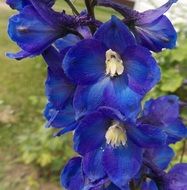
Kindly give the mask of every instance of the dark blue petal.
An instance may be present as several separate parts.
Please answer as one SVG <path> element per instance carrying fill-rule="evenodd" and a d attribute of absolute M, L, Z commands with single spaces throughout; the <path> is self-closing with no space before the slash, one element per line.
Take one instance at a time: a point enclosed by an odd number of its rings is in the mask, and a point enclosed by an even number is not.
<path fill-rule="evenodd" d="M 105 117 L 104 117 L 102 113 L 98 112 L 94 112 L 94 113 L 88 115 L 83 118 L 80 122 L 80 123 L 76 129 L 74 135 L 74 147 L 76 151 L 82 155 L 101 147 L 105 142 L 105 134 L 107 130 L 107 129 L 110 125 L 110 121 Z"/>
<path fill-rule="evenodd" d="M 84 186 L 84 179 L 81 166 L 81 157 L 75 157 L 70 160 L 69 161 L 66 165 L 63 171 L 62 172 L 60 177 L 61 181 L 61 185 L 67 189 L 70 190 L 82 190 Z"/>
<path fill-rule="evenodd" d="M 109 82 L 109 80 L 108 78 L 104 78 L 104 79 L 99 81 L 96 83 L 92 85 L 84 86 L 78 86 L 75 93 L 74 100 L 74 106 L 76 114 L 77 119 L 78 118 L 84 115 L 89 112 L 93 111 L 99 107 L 99 106 L 104 105 L 104 100 L 105 98 L 104 93 L 107 86 Z"/>
<path fill-rule="evenodd" d="M 152 99 L 146 102 L 144 108 L 143 115 L 145 118 L 149 118 L 149 120 L 159 123 L 167 123 L 176 120 L 179 116 L 179 101 L 178 103 L 179 98 L 177 96 L 171 95 L 167 95 L 169 96 L 163 96 L 158 98 L 154 100 Z"/>
<path fill-rule="evenodd" d="M 135 40 L 133 36 L 126 25 L 117 18 L 118 17 L 112 16 L 111 20 L 110 20 L 101 26 L 97 31 L 94 36 L 94 37 L 102 42 L 106 45 L 108 49 L 113 49 L 111 50 L 118 52 L 116 53 L 122 54 L 128 46 L 132 46 L 135 45 Z"/>
<path fill-rule="evenodd" d="M 24 50 L 35 55 L 37 55 L 44 51 L 51 43 L 61 36 L 63 32 L 57 30 L 53 28 L 46 22 L 41 17 L 32 6 L 26 6 L 21 13 L 10 18 L 9 23 L 8 29 L 8 33 L 11 39 L 14 41 Z"/>
<path fill-rule="evenodd" d="M 66 36 L 55 41 L 55 47 L 60 51 L 61 51 L 67 48 L 68 47 L 72 46 L 79 42 L 80 40 L 81 39 L 77 36 L 72 34 L 70 34 L 66 35 Z"/>
<path fill-rule="evenodd" d="M 129 190 L 129 186 L 127 185 L 125 188 L 121 189 L 123 188 L 118 188 L 117 186 L 112 183 L 104 190 Z"/>
<path fill-rule="evenodd" d="M 141 153 L 141 149 L 139 148 L 131 142 L 129 140 L 126 147 L 122 146 L 121 147 L 113 148 L 110 146 L 106 147 L 103 156 L 103 164 L 108 176 L 112 182 L 120 188 L 124 190 L 127 186 L 132 177 L 134 177 L 138 172 L 140 168 L 141 164 L 142 157 Z"/>
<path fill-rule="evenodd" d="M 30 1 L 28 0 L 6 0 L 6 3 L 13 9 L 15 9 L 21 11 L 25 6 L 30 5 Z"/>
<path fill-rule="evenodd" d="M 58 131 L 58 132 L 53 135 L 55 137 L 63 135 L 67 133 L 75 130 L 78 124 L 78 123 L 76 120 L 75 122 L 68 125 L 62 129 Z"/>
<path fill-rule="evenodd" d="M 157 186 L 154 181 L 150 180 L 148 182 L 148 180 L 144 182 L 143 183 L 141 189 L 142 190 L 158 190 Z"/>
<path fill-rule="evenodd" d="M 171 49 L 175 47 L 176 46 L 177 34 L 174 28 L 169 19 L 165 16 L 162 16 L 160 17 L 154 21 L 146 24 L 138 25 L 136 26 L 134 30 L 134 34 L 138 43 L 143 46 L 153 51 L 158 52 L 162 50 L 162 48 L 167 48 Z"/>
<path fill-rule="evenodd" d="M 176 164 L 169 172 L 168 175 L 167 188 L 168 186 L 167 190 L 186 190 L 187 184 L 187 165 L 186 163 Z"/>
<path fill-rule="evenodd" d="M 50 127 L 51 126 L 55 128 L 63 128 L 67 127 L 71 125 L 75 122 L 75 115 L 74 110 L 71 104 L 67 104 L 67 106 L 63 109 L 55 109 L 57 108 L 53 105 L 54 104 L 48 103 L 45 108 L 44 115 L 48 122 L 46 125 L 46 127 Z"/>
<path fill-rule="evenodd" d="M 66 78 L 64 74 L 64 72 L 62 68 L 61 69 L 61 64 L 65 55 L 65 53 L 69 50 L 64 51 L 61 53 L 58 52 L 55 47 L 51 46 L 49 46 L 42 54 L 43 57 L 45 61 L 50 69 L 51 70 L 53 71 L 54 75 L 56 75 L 60 77 L 61 75 L 61 77 Z"/>
<path fill-rule="evenodd" d="M 94 83 L 95 82 L 103 76 L 104 76 L 105 72 L 105 55 L 106 49 L 99 41 L 91 39 L 89 40 L 84 40 L 80 42 L 75 46 L 70 49 L 66 55 L 63 62 L 63 66 L 64 70 L 68 77 L 74 81 L 75 83 L 83 85 L 84 84 Z"/>
<path fill-rule="evenodd" d="M 172 4 L 177 2 L 179 0 L 168 0 L 168 2 L 163 5 L 162 6 L 158 8 L 145 11 L 141 13 L 140 14 L 139 19 L 137 21 L 138 24 L 145 24 L 153 22 L 164 14 L 172 5 Z"/>
<path fill-rule="evenodd" d="M 13 9 L 15 9 L 21 11 L 25 6 L 30 5 L 31 5 L 30 1 L 28 0 L 6 0 L 6 3 Z M 55 1 L 56 0 L 41 0 L 41 1 L 50 7 L 54 5 Z"/>
<path fill-rule="evenodd" d="M 84 155 L 82 163 L 83 167 L 83 170 L 86 176 L 89 180 L 90 182 L 94 182 L 99 180 L 105 177 L 106 175 L 105 171 L 104 170 L 102 161 L 103 159 L 103 151 L 105 151 L 101 148 L 99 148 L 95 150 Z"/>
<path fill-rule="evenodd" d="M 176 142 L 181 140 L 182 138 L 186 138 L 187 136 L 187 128 L 180 119 L 178 119 L 172 122 L 167 124 L 168 125 L 162 126 L 164 131 L 165 131 L 168 136 L 167 143 L 176 143 Z"/>
<path fill-rule="evenodd" d="M 22 51 L 15 53 L 6 53 L 6 56 L 12 59 L 20 60 L 27 57 L 31 57 L 36 56 L 34 54 L 27 52 L 23 50 Z"/>
<path fill-rule="evenodd" d="M 125 121 L 126 119 L 126 117 L 125 116 L 120 113 L 122 112 L 120 112 L 116 109 L 110 107 L 104 106 L 100 106 L 98 110 L 102 112 L 105 116 L 110 118 L 114 120 L 121 121 Z"/>
<path fill-rule="evenodd" d="M 140 46 L 133 46 L 135 47 L 130 47 L 124 52 L 123 57 L 125 67 L 128 78 L 128 86 L 134 91 L 139 94 L 144 95 L 153 87 L 154 87 L 156 83 L 160 80 L 160 70 L 157 64 L 155 59 L 151 56 L 151 54 L 147 49 Z"/>
<path fill-rule="evenodd" d="M 173 149 L 167 146 L 165 146 L 161 147 L 152 149 L 147 149 L 144 156 L 147 157 L 148 161 L 150 158 L 159 168 L 163 169 L 167 169 L 167 168 L 169 164 L 173 158 L 175 154 L 174 153 Z"/>
<path fill-rule="evenodd" d="M 107 85 L 107 90 L 106 88 L 104 96 L 105 98 L 105 105 L 111 107 L 118 109 L 122 114 L 126 116 L 126 118 L 135 119 L 137 116 L 139 112 L 141 107 L 140 103 L 142 98 L 143 97 L 129 88 L 126 83 L 127 79 L 122 77 L 115 77 L 117 78 L 110 81 L 110 85 Z"/>
<path fill-rule="evenodd" d="M 147 148 L 159 147 L 166 144 L 167 135 L 166 135 L 164 131 L 154 126 L 143 124 L 145 125 L 141 124 L 143 125 L 135 126 L 130 126 L 126 127 L 127 133 L 129 137 L 130 138 L 134 141 L 133 142 L 142 147 Z"/>
<path fill-rule="evenodd" d="M 59 72 L 54 72 L 49 66 L 48 68 L 48 72 L 47 79 L 45 83 L 46 91 L 46 95 L 48 99 L 56 108 L 61 109 L 65 106 L 66 101 L 73 97 L 73 95 L 75 87 L 64 75 L 62 71 L 60 76 Z"/>

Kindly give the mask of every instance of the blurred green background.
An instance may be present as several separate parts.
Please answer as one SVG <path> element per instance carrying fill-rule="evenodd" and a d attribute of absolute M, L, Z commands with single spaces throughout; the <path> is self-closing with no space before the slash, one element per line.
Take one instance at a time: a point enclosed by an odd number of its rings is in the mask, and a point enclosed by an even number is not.
<path fill-rule="evenodd" d="M 16 13 L 3 3 L 0 3 L 0 65 L 0 190 L 60 190 L 59 179 L 60 170 L 68 159 L 74 154 L 71 148 L 71 135 L 58 138 L 54 138 L 52 135 L 54 131 L 51 129 L 45 129 L 44 126 L 45 121 L 42 114 L 46 101 L 44 94 L 44 85 L 46 74 L 46 67 L 44 62 L 41 57 L 19 61 L 11 60 L 5 57 L 5 52 L 16 52 L 18 48 L 8 37 L 6 33 L 7 28 L 8 18 Z M 177 48 L 172 51 L 165 51 L 155 56 L 163 70 L 162 79 L 158 86 L 150 92 L 146 98 L 155 97 L 166 94 L 178 94 L 183 102 L 187 102 L 187 28 L 182 25 L 178 25 L 179 37 Z M 172 164 L 181 160 L 181 156 L 183 153 L 183 161 L 187 162 L 187 156 L 185 153 L 184 141 L 173 146 L 177 154 Z M 108 9 L 98 8 L 97 13 L 98 17 L 103 20 L 107 20 L 114 11 Z M 59 0 L 55 8 L 58 10 L 64 9 L 70 11 L 66 4 Z M 182 116 L 187 123 L 187 110 L 184 106 L 181 110 Z M 76 4 L 79 10 L 83 9 L 81 1 L 76 1 Z"/>

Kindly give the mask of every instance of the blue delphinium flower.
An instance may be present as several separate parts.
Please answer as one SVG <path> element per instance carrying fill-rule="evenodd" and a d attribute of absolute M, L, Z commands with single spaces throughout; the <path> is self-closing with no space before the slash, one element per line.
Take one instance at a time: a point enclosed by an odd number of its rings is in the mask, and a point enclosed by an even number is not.
<path fill-rule="evenodd" d="M 127 116 L 135 116 L 139 111 L 141 98 L 160 80 L 160 71 L 155 60 L 153 58 L 147 49 L 137 45 L 133 36 L 128 29 L 117 17 L 113 16 L 111 20 L 102 25 L 97 31 L 92 39 L 84 40 L 79 43 L 68 51 L 63 62 L 63 68 L 68 77 L 75 83 L 78 85 L 76 92 L 75 91 L 74 105 L 76 112 L 79 117 L 83 115 L 87 112 L 92 111 L 99 106 L 104 105 L 114 107 L 118 109 Z"/>
<path fill-rule="evenodd" d="M 40 54 L 58 39 L 67 35 L 71 33 L 81 36 L 79 32 L 79 28 L 84 26 L 91 22 L 87 15 L 74 16 L 68 15 L 63 12 L 62 13 L 56 12 L 50 8 L 48 4 L 44 1 L 34 0 L 30 0 L 29 5 L 23 7 L 19 14 L 12 16 L 9 20 L 8 33 L 11 39 L 17 43 L 22 50 L 16 54 L 12 53 L 6 53 L 10 58 L 21 59 L 27 57 L 32 57 Z"/>
<path fill-rule="evenodd" d="M 177 2 L 177 0 L 168 0 L 168 2 L 156 9 L 148 10 L 143 12 L 139 12 L 131 9 L 123 5 L 113 2 L 115 1 L 107 0 L 97 0 L 99 6 L 100 5 L 114 8 L 116 10 L 122 14 L 125 18 L 124 21 L 129 27 L 134 34 L 138 43 L 144 46 L 153 51 L 158 52 L 162 50 L 164 48 L 170 48 L 168 49 L 174 48 L 176 44 L 177 34 L 173 26 L 170 21 L 164 14 L 172 5 L 172 4 Z"/>
<path fill-rule="evenodd" d="M 138 126 L 126 120 L 126 118 L 119 112 L 111 108 L 105 107 L 101 107 L 98 112 L 94 112 L 84 117 L 80 122 L 75 131 L 74 136 L 74 147 L 76 151 L 82 155 L 84 155 L 83 160 L 83 169 L 89 180 L 93 182 L 103 178 L 107 174 L 110 180 L 120 188 L 128 187 L 128 184 L 131 178 L 135 176 L 139 171 L 141 165 L 142 157 L 142 147 L 150 148 L 151 147 L 157 147 L 165 144 L 166 136 L 161 130 L 157 129 L 153 129 L 148 126 Z"/>
<path fill-rule="evenodd" d="M 61 135 L 67 132 L 75 129 L 76 125 L 75 111 L 74 111 L 72 103 L 75 89 L 75 85 L 66 77 L 63 70 L 61 66 L 61 63 L 63 59 L 65 54 L 68 50 L 71 47 L 77 43 L 80 39 L 79 39 L 74 35 L 69 35 L 64 39 L 66 39 L 66 43 L 62 45 L 61 43 L 62 39 L 57 44 L 58 48 L 59 46 L 59 51 L 58 51 L 52 46 L 51 46 L 42 53 L 42 55 L 48 66 L 47 73 L 47 77 L 45 85 L 46 93 L 47 98 L 49 102 L 47 104 L 44 113 L 44 115 L 48 121 L 49 122 L 46 124 L 46 128 L 47 127 L 53 126 L 52 127 L 60 129 L 60 131 L 55 135 Z"/>
<path fill-rule="evenodd" d="M 175 143 L 175 142 L 179 141 L 183 138 L 187 138 L 187 129 L 185 125 L 183 123 L 179 115 L 179 101 L 177 96 L 171 95 L 167 95 L 169 96 L 163 96 L 158 98 L 154 100 L 152 99 L 145 103 L 144 110 L 141 117 L 138 122 L 142 125 L 147 124 L 151 125 L 153 127 L 159 128 L 163 130 L 167 136 L 167 144 Z"/>
<path fill-rule="evenodd" d="M 91 183 L 87 178 L 82 169 L 82 157 L 78 157 L 78 156 L 69 160 L 67 164 L 65 166 L 61 173 L 60 180 L 61 178 L 61 185 L 67 189 L 68 190 L 121 190 L 115 185 L 106 177 L 94 183 Z"/>

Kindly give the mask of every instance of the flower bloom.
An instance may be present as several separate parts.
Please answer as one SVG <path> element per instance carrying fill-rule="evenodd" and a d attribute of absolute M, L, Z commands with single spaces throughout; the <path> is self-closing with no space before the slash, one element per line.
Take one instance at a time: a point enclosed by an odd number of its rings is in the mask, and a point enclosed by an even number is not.
<path fill-rule="evenodd" d="M 144 124 L 148 124 L 151 125 L 154 129 L 154 127 L 162 129 L 167 136 L 167 144 L 175 143 L 183 138 L 187 138 L 187 129 L 179 116 L 179 104 L 178 97 L 173 95 L 169 95 L 167 96 L 163 96 L 158 98 L 154 100 L 152 99 L 145 103 L 144 110 L 142 116 L 139 120 L 139 122 L 142 126 Z"/>
<path fill-rule="evenodd" d="M 83 168 L 84 172 L 90 181 L 94 182 L 105 177 L 106 174 L 110 180 L 116 185 L 120 188 L 127 187 L 130 180 L 133 177 L 138 173 L 141 165 L 142 159 L 142 147 L 148 148 L 153 147 L 157 147 L 165 144 L 166 137 L 164 133 L 158 129 L 155 128 L 154 130 L 148 126 L 138 126 L 126 120 L 124 116 L 119 112 L 111 108 L 106 107 L 102 107 L 97 111 L 85 116 L 79 123 L 75 131 L 74 136 L 74 148 L 79 154 L 83 155 Z"/>
<path fill-rule="evenodd" d="M 143 12 L 139 12 L 131 9 L 123 5 L 114 2 L 110 0 L 98 0 L 98 5 L 100 5 L 114 8 L 116 10 L 124 16 L 124 23 L 127 24 L 135 36 L 137 43 L 138 43 L 147 48 L 155 52 L 159 52 L 160 51 L 164 48 L 168 48 L 170 49 L 174 48 L 176 44 L 177 34 L 171 22 L 170 21 L 164 14 L 172 5 L 172 4 L 177 2 L 177 0 L 168 0 L 168 2 L 156 9 L 148 10 Z"/>
<path fill-rule="evenodd" d="M 22 50 L 17 53 L 7 53 L 7 57 L 18 59 L 22 59 L 26 57 L 31 57 L 39 55 L 58 39 L 63 37 L 70 33 L 78 35 L 82 35 L 78 32 L 81 26 L 82 27 L 90 22 L 93 23 L 89 17 L 86 14 L 78 16 L 74 16 L 68 15 L 63 12 L 62 13 L 56 12 L 49 6 L 54 1 L 47 1 L 31 0 L 27 6 L 23 6 L 19 14 L 13 16 L 9 19 L 8 32 L 11 39 L 18 44 L 18 45 Z"/>
<path fill-rule="evenodd" d="M 61 173 L 61 182 L 62 186 L 69 190 L 110 190 L 120 190 L 117 186 L 112 183 L 107 177 L 94 183 L 90 183 L 87 179 L 87 178 L 83 172 L 82 167 L 82 157 L 78 156 L 69 160 L 67 164 L 65 166 Z"/>
<path fill-rule="evenodd" d="M 46 95 L 47 97 L 49 102 L 47 104 L 44 112 L 44 116 L 45 116 L 48 122 L 47 121 L 46 127 L 48 127 L 52 126 L 52 127 L 60 129 L 60 131 L 55 135 L 61 135 L 69 131 L 74 130 L 74 129 L 76 125 L 76 121 L 75 114 L 72 103 L 75 89 L 75 85 L 66 77 L 62 68 L 61 65 L 63 59 L 65 54 L 70 47 L 77 43 L 80 39 L 73 35 L 68 35 L 65 39 L 61 39 L 57 44 L 57 46 L 60 50 L 60 52 L 55 49 L 55 48 L 51 46 L 46 50 L 42 53 L 42 55 L 48 66 L 47 73 L 47 77 L 45 85 Z M 62 47 L 61 43 L 63 40 L 67 41 L 65 42 Z"/>
<path fill-rule="evenodd" d="M 67 76 L 78 86 L 75 93 L 74 107 L 79 118 L 87 112 L 92 111 L 99 106 L 104 105 L 110 106 L 119 109 L 123 114 L 132 118 L 134 116 L 139 112 L 141 98 L 160 80 L 160 71 L 155 60 L 147 49 L 137 45 L 133 36 L 125 25 L 117 18 L 113 16 L 110 21 L 107 22 L 100 27 L 94 35 L 93 39 L 83 40 L 69 50 L 66 55 L 63 62 L 63 68 Z"/>

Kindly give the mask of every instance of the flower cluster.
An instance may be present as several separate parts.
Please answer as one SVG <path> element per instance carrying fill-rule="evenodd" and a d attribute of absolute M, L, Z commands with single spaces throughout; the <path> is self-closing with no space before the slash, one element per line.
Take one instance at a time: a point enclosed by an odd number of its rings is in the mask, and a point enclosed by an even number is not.
<path fill-rule="evenodd" d="M 61 185 L 69 190 L 173 190 L 187 190 L 187 164 L 176 164 L 170 171 L 164 172 L 175 154 L 169 145 L 187 137 L 187 130 L 179 115 L 179 101 L 177 96 L 173 95 L 164 96 L 149 100 L 142 107 L 142 101 L 145 96 L 160 80 L 160 67 L 151 52 L 159 52 L 166 48 L 171 49 L 175 47 L 177 35 L 173 26 L 168 18 L 164 14 L 176 0 L 170 0 L 162 6 L 156 9 L 146 11 L 141 13 L 111 0 L 85 0 L 86 9 L 79 13 L 70 1 L 66 1 L 70 6 L 75 14 L 69 16 L 65 11 L 57 12 L 53 10 L 54 0 L 7 0 L 7 4 L 13 9 L 19 10 L 18 14 L 11 17 L 9 21 L 8 32 L 11 39 L 16 42 L 21 49 L 19 53 L 6 53 L 11 58 L 20 59 L 42 55 L 47 64 L 47 79 L 45 84 L 46 94 L 48 101 L 44 113 L 47 122 L 46 127 L 58 128 L 57 137 L 73 130 L 74 149 L 79 155 L 68 162 L 61 174 Z M 122 14 L 122 19 L 112 15 L 110 20 L 104 23 L 96 19 L 94 12 L 95 6 L 103 6 L 112 8 Z"/>

